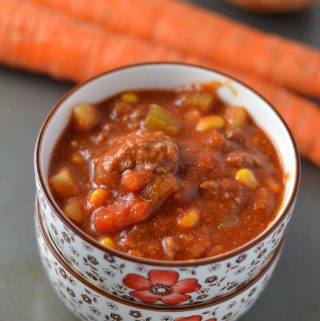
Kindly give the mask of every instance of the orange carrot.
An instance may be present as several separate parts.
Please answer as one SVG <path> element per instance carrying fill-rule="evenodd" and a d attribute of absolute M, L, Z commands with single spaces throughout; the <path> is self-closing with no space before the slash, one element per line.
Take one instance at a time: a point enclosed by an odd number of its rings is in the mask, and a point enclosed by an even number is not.
<path fill-rule="evenodd" d="M 273 1 L 267 0 L 226 0 L 233 4 L 246 9 L 266 13 L 279 13 L 294 12 L 305 9 L 313 4 L 316 0 L 294 0 L 296 1 L 280 0 Z"/>
<path fill-rule="evenodd" d="M 28 0 L 45 4 L 73 15 L 78 18 L 98 24 L 106 28 L 111 28 L 118 32 L 126 33 L 184 52 L 203 57 L 213 63 L 217 63 L 242 70 L 290 88 L 296 91 L 320 97 L 320 52 L 301 44 L 270 34 L 266 34 L 237 22 L 233 21 L 215 13 L 206 11 L 189 4 L 171 0 L 74 0 Z"/>
<path fill-rule="evenodd" d="M 107 70 L 129 64 L 150 61 L 184 61 L 194 62 L 194 59 L 185 57 L 172 51 L 147 44 L 142 41 L 126 37 L 120 37 L 112 33 L 86 23 L 81 23 L 65 14 L 53 11 L 35 4 L 16 0 L 0 0 L 0 61 L 12 66 L 29 69 L 34 71 L 43 72 L 57 78 L 70 80 L 76 82 L 84 80 Z"/>
<path fill-rule="evenodd" d="M 320 166 L 320 109 L 316 104 L 289 91 L 278 86 L 272 85 L 259 81 L 255 77 L 246 76 L 232 72 L 231 74 L 256 90 L 262 95 L 274 106 L 284 119 L 289 127 L 299 148 L 300 153 L 311 160 L 316 164 Z"/>
<path fill-rule="evenodd" d="M 288 123 L 297 141 L 303 155 L 320 165 L 320 112 L 316 105 L 311 102 L 275 85 L 269 84 L 254 77 L 247 76 L 219 66 L 213 66 L 204 61 L 191 57 L 184 56 L 161 47 L 156 47 L 135 39 L 121 36 L 108 32 L 96 26 L 81 22 L 65 14 L 53 11 L 34 4 L 17 0 L 0 0 L 0 62 L 8 64 L 12 66 L 45 73 L 58 78 L 66 79 L 78 82 L 113 68 L 139 62 L 160 60 L 198 63 L 225 72 L 238 78 L 251 86 L 272 102 Z"/>

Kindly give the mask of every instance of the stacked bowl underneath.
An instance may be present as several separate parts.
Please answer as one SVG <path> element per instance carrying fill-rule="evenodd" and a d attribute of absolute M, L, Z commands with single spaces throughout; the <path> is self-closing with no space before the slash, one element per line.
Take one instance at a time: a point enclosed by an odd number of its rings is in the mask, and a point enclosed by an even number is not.
<path fill-rule="evenodd" d="M 120 321 L 124 320 L 155 321 L 233 321 L 237 319 L 249 309 L 259 297 L 265 288 L 276 266 L 283 248 L 283 244 L 281 243 L 262 271 L 249 282 L 231 293 L 221 298 L 208 301 L 204 303 L 180 306 L 159 306 L 134 302 L 109 293 L 100 289 L 93 284 L 89 282 L 70 266 L 55 246 L 46 228 L 38 209 L 35 220 L 36 224 L 37 238 L 41 259 L 50 281 L 60 298 L 69 309 L 82 320 L 89 320 L 102 321 L 109 320 Z"/>

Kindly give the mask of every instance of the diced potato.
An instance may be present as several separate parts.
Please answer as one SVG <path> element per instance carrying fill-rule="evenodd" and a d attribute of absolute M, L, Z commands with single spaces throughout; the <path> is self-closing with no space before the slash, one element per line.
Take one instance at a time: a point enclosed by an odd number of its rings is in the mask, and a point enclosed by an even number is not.
<path fill-rule="evenodd" d="M 222 128 L 224 125 L 224 120 L 222 117 L 218 116 L 208 116 L 200 119 L 196 127 L 197 130 L 199 131 L 203 131 L 214 128 Z"/>
<path fill-rule="evenodd" d="M 153 131 L 161 131 L 166 134 L 171 135 L 172 135 L 176 134 L 179 128 L 179 121 L 176 117 L 166 110 L 160 106 L 156 104 L 151 105 L 151 106 L 145 122 L 145 126 L 148 130 Z"/>
<path fill-rule="evenodd" d="M 91 207 L 96 208 L 105 204 L 108 199 L 110 199 L 111 195 L 111 193 L 108 189 L 104 188 L 95 188 L 91 193 L 88 200 Z"/>
<path fill-rule="evenodd" d="M 123 100 L 125 102 L 130 103 L 134 103 L 138 101 L 138 96 L 136 94 L 132 93 L 123 93 L 121 96 L 121 100 Z"/>
<path fill-rule="evenodd" d="M 113 248 L 115 245 L 113 239 L 111 237 L 105 236 L 107 237 L 103 237 L 100 241 L 101 245 L 102 245 L 107 248 Z"/>
<path fill-rule="evenodd" d="M 73 108 L 73 120 L 75 124 L 80 130 L 85 131 L 89 130 L 95 126 L 98 120 L 96 109 L 93 105 L 89 104 L 79 104 Z"/>
<path fill-rule="evenodd" d="M 233 107 L 229 109 L 226 115 L 227 122 L 230 128 L 231 127 L 233 129 L 237 129 L 244 125 L 248 118 L 248 114 L 245 108 L 241 107 Z"/>
<path fill-rule="evenodd" d="M 246 168 L 241 168 L 243 169 L 240 169 L 236 172 L 235 179 L 242 184 L 246 185 L 248 187 L 253 189 L 257 187 L 258 186 L 258 182 L 255 176 L 252 171 Z"/>
<path fill-rule="evenodd" d="M 190 228 L 198 224 L 199 220 L 199 214 L 198 210 L 194 209 L 189 209 L 188 211 L 178 218 L 178 224 L 183 227 L 186 228 Z"/>
<path fill-rule="evenodd" d="M 75 152 L 71 155 L 70 159 L 72 163 L 76 165 L 80 165 L 85 163 L 85 161 L 81 155 L 77 152 Z"/>
<path fill-rule="evenodd" d="M 75 222 L 78 223 L 82 223 L 85 217 L 85 215 L 83 203 L 81 199 L 69 199 L 63 209 L 64 214 L 70 219 Z"/>
<path fill-rule="evenodd" d="M 60 196 L 64 197 L 68 197 L 73 196 L 78 192 L 79 188 L 77 184 L 76 183 L 71 171 L 67 166 L 60 168 L 49 180 L 49 182 L 54 192 Z"/>

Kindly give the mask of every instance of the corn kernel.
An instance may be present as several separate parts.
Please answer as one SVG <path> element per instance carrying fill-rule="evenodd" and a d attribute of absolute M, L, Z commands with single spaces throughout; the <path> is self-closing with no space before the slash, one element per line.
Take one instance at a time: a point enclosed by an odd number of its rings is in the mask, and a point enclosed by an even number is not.
<path fill-rule="evenodd" d="M 208 116 L 200 119 L 196 127 L 197 130 L 199 131 L 203 131 L 214 128 L 222 128 L 224 125 L 224 120 L 222 117 L 218 116 Z"/>
<path fill-rule="evenodd" d="M 76 152 L 72 154 L 70 159 L 72 163 L 76 165 L 80 165 L 84 163 L 85 162 L 81 155 L 78 153 Z"/>
<path fill-rule="evenodd" d="M 189 228 L 195 226 L 199 221 L 199 215 L 198 211 L 194 209 L 190 209 L 189 211 L 179 218 L 178 222 L 180 226 L 187 228 Z"/>
<path fill-rule="evenodd" d="M 256 178 L 253 173 L 249 169 L 245 168 L 242 168 L 236 172 L 235 179 L 242 184 L 243 184 L 253 189 L 257 187 L 258 185 L 257 179 Z"/>
<path fill-rule="evenodd" d="M 82 200 L 78 199 L 70 199 L 72 200 L 68 200 L 68 201 L 63 209 L 64 214 L 73 221 L 77 223 L 82 223 L 84 218 L 84 208 Z"/>
<path fill-rule="evenodd" d="M 95 107 L 93 105 L 89 104 L 79 104 L 73 108 L 73 120 L 76 126 L 81 130 L 85 131 L 89 130 L 96 125 L 98 119 Z"/>
<path fill-rule="evenodd" d="M 130 103 L 134 103 L 138 101 L 138 96 L 136 94 L 132 93 L 124 93 L 121 95 L 121 99 L 125 102 Z"/>
<path fill-rule="evenodd" d="M 67 197 L 75 195 L 78 190 L 78 187 L 75 181 L 71 171 L 68 167 L 62 167 L 57 171 L 55 175 L 54 175 L 50 178 L 49 182 L 53 190 L 60 196 Z"/>
<path fill-rule="evenodd" d="M 90 206 L 96 208 L 103 205 L 110 197 L 110 191 L 104 188 L 96 188 L 96 189 L 92 191 L 89 198 L 89 202 Z"/>
<path fill-rule="evenodd" d="M 105 236 L 107 237 L 103 237 L 100 241 L 101 245 L 107 248 L 113 248 L 115 246 L 114 242 L 111 237 Z"/>

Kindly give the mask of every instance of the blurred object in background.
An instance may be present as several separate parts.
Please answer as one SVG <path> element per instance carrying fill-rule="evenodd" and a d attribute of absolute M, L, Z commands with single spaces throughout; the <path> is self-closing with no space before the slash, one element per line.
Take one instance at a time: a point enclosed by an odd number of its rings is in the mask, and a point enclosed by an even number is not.
<path fill-rule="evenodd" d="M 228 2 L 243 8 L 261 12 L 268 13 L 277 13 L 294 12 L 305 9 L 311 6 L 316 0 L 225 0 Z"/>
<path fill-rule="evenodd" d="M 269 34 L 227 18 L 215 12 L 207 11 L 182 1 L 168 0 L 68 0 L 0 0 L 0 63 L 16 68 L 21 68 L 36 72 L 45 73 L 56 78 L 78 82 L 83 81 L 109 70 L 133 64 L 160 61 L 191 63 L 215 69 L 239 79 L 256 90 L 273 104 L 282 115 L 291 129 L 299 147 L 301 154 L 320 166 L 320 110 L 318 104 L 305 97 L 305 95 L 320 99 L 320 52 L 316 49 L 280 36 Z"/>

